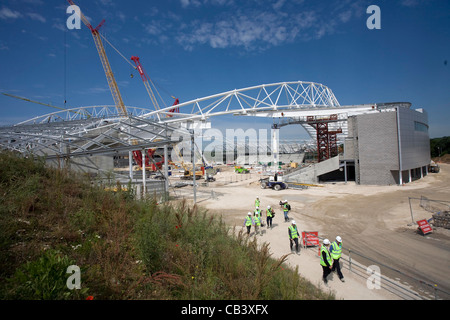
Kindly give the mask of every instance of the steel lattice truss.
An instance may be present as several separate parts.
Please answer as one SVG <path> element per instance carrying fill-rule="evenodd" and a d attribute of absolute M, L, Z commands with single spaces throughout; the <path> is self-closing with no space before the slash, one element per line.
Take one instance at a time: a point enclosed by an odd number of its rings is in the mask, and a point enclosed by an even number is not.
<path fill-rule="evenodd" d="M 160 123 L 149 117 L 143 117 L 143 113 L 148 113 L 149 109 L 128 108 L 128 117 L 118 114 L 114 107 L 86 107 L 56 112 L 29 120 L 13 126 L 0 128 L 0 146 L 7 149 L 18 151 L 25 154 L 31 154 L 35 156 L 43 156 L 49 159 L 61 157 L 68 157 L 87 156 L 120 152 L 160 146 L 170 143 L 170 133 L 179 129 L 174 125 Z"/>
<path fill-rule="evenodd" d="M 151 112 L 145 116 L 155 115 L 161 113 L 168 115 L 173 115 L 173 117 L 165 122 L 176 122 L 181 119 L 186 120 L 205 120 L 211 117 L 228 114 L 243 115 L 255 115 L 260 112 L 268 112 L 288 110 L 297 110 L 329 108 L 339 108 L 340 105 L 333 93 L 329 88 L 321 84 L 312 82 L 297 81 L 295 82 L 286 82 L 255 86 L 241 89 L 237 89 L 193 100 L 176 105 L 181 111 L 176 114 L 170 114 L 169 110 L 174 107 L 167 107 L 160 110 Z"/>
<path fill-rule="evenodd" d="M 323 115 L 338 114 L 341 122 L 335 125 L 345 126 L 347 115 L 352 112 L 365 112 L 371 110 L 371 106 L 341 107 L 331 89 L 321 84 L 311 82 L 295 81 L 255 86 L 213 95 L 178 104 L 179 113 L 171 113 L 172 106 L 153 111 L 141 108 L 128 107 L 126 116 L 114 106 L 84 107 L 55 112 L 34 118 L 12 126 L 0 128 L 0 147 L 47 158 L 84 156 L 153 147 L 162 144 L 174 143 L 169 138 L 170 133 L 191 123 L 206 121 L 211 117 L 229 114 L 278 118 L 283 124 L 300 123 L 307 129 L 311 137 L 315 139 L 315 133 L 302 119 L 309 115 Z"/>

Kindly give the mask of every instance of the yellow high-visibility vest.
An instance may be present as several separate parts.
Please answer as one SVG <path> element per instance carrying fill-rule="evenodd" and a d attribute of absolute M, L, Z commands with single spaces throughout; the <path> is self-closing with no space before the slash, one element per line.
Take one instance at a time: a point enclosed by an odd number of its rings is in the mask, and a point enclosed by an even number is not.
<path fill-rule="evenodd" d="M 291 239 L 299 238 L 298 237 L 298 232 L 296 227 L 294 227 L 292 225 L 288 227 L 290 228 L 289 229 L 291 232 Z"/>
<path fill-rule="evenodd" d="M 332 243 L 330 249 L 331 258 L 335 260 L 339 259 L 341 257 L 342 249 L 342 241 L 339 245 L 336 240 L 335 242 Z"/>
<path fill-rule="evenodd" d="M 326 264 L 324 260 L 323 261 L 323 256 L 322 254 L 324 250 L 326 253 L 326 259 L 329 265 L 331 266 L 332 264 L 332 260 L 329 253 L 328 249 L 323 245 L 322 246 L 320 252 L 320 263 L 322 266 L 326 266 Z"/>

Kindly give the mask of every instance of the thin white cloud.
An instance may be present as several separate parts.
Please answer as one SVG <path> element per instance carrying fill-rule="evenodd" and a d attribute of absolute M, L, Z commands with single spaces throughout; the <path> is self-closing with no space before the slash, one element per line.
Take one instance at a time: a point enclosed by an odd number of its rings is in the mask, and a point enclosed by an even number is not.
<path fill-rule="evenodd" d="M 180 0 L 181 7 L 198 7 L 198 13 L 195 20 L 189 20 L 184 17 L 178 22 L 164 14 L 143 26 L 145 31 L 151 36 L 148 43 L 163 43 L 171 40 L 189 51 L 193 50 L 198 46 L 209 46 L 213 48 L 242 48 L 248 51 L 258 51 L 296 41 L 309 41 L 315 39 L 319 39 L 337 32 L 341 26 L 353 19 L 360 19 L 363 11 L 360 0 L 336 2 L 331 6 L 314 6 L 303 0 L 274 0 L 262 3 L 255 0 L 250 3 L 231 0 Z M 214 15 L 209 15 L 206 7 L 212 5 L 228 6 Z"/>
<path fill-rule="evenodd" d="M 298 38 L 304 38 L 302 32 L 313 27 L 317 19 L 316 14 L 311 11 L 290 15 L 286 15 L 281 13 L 263 12 L 259 12 L 252 15 L 243 14 L 214 22 L 193 22 L 187 29 L 190 31 L 178 35 L 176 39 L 186 50 L 192 50 L 196 44 L 206 44 L 214 48 L 239 47 L 243 47 L 247 50 L 262 49 L 269 47 L 291 42 Z"/>
<path fill-rule="evenodd" d="M 220 6 L 232 5 L 236 2 L 233 0 L 180 0 L 180 3 L 183 8 L 186 8 L 190 6 L 199 7 L 203 5 L 207 5 L 210 4 Z M 283 1 L 285 0 L 280 0 Z"/>
<path fill-rule="evenodd" d="M 33 20 L 38 21 L 44 23 L 46 22 L 46 19 L 41 14 L 37 13 L 30 12 L 25 14 L 25 16 L 21 13 L 17 11 L 9 9 L 10 8 L 4 7 L 0 10 L 0 19 L 6 20 L 9 19 L 15 19 L 27 17 Z"/>
<path fill-rule="evenodd" d="M 418 5 L 419 3 L 419 1 L 417 0 L 402 0 L 401 3 L 404 6 L 410 7 L 414 7 Z"/>
<path fill-rule="evenodd" d="M 114 4 L 113 0 L 98 0 L 102 6 L 110 6 L 114 5 Z"/>
<path fill-rule="evenodd" d="M 46 22 L 46 19 L 41 15 L 37 13 L 27 13 L 26 15 L 32 19 L 33 20 L 34 20 L 44 23 Z"/>
<path fill-rule="evenodd" d="M 284 4 L 286 0 L 277 0 L 279 1 L 275 1 L 277 2 L 273 4 L 272 7 L 276 10 L 277 10 L 281 9 Z"/>
<path fill-rule="evenodd" d="M 0 11 L 0 19 L 6 20 L 7 19 L 16 19 L 22 17 L 22 15 L 20 12 L 12 10 L 6 7 L 3 7 Z"/>

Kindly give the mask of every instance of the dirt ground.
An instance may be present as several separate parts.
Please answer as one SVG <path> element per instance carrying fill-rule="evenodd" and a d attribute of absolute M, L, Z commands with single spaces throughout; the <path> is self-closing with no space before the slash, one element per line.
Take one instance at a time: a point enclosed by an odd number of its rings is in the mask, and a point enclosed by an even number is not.
<path fill-rule="evenodd" d="M 269 243 L 273 257 L 279 257 L 290 252 L 287 230 L 289 223 L 285 222 L 278 201 L 286 199 L 293 206 L 289 216 L 296 221 L 300 231 L 319 231 L 319 238 L 327 238 L 333 241 L 337 235 L 342 237 L 344 246 L 342 266 L 346 282 L 341 283 L 336 275 L 331 276 L 327 287 L 321 280 L 322 271 L 317 254 L 317 248 L 302 249 L 300 253 L 290 255 L 287 262 L 293 266 L 298 265 L 300 274 L 323 289 L 333 291 L 338 299 L 401 299 L 406 298 L 389 288 L 390 281 L 414 291 L 419 296 L 434 300 L 434 292 L 429 286 L 421 284 L 415 279 L 431 284 L 437 284 L 438 288 L 450 292 L 450 230 L 442 228 L 434 228 L 433 233 L 423 236 L 417 232 L 417 226 L 413 221 L 431 218 L 432 213 L 425 210 L 419 206 L 419 200 L 408 198 L 419 198 L 423 196 L 435 200 L 450 201 L 450 164 L 440 163 L 441 171 L 437 173 L 430 173 L 422 179 L 400 186 L 362 186 L 350 181 L 346 184 L 342 182 L 322 184 L 318 187 L 311 187 L 301 190 L 290 189 L 279 191 L 268 189 L 261 189 L 259 185 L 259 174 L 253 170 L 251 175 L 240 176 L 229 170 L 224 170 L 216 176 L 217 181 L 205 186 L 200 183 L 197 194 L 197 204 L 208 209 L 213 214 L 221 215 L 226 223 L 240 230 L 247 212 L 253 210 L 256 196 L 260 197 L 263 210 L 270 204 L 276 211 L 272 229 L 262 228 L 262 235 L 254 235 L 253 228 L 251 235 L 258 237 L 259 241 Z M 382 277 L 382 289 L 370 289 L 367 283 L 369 275 L 365 270 L 368 265 L 379 266 Z M 361 270 L 360 272 L 349 272 L 348 249 L 352 251 L 351 257 L 354 271 Z M 356 254 L 361 252 L 370 261 Z M 356 268 L 356 263 L 362 263 L 362 268 Z M 438 298 L 450 299 L 447 294 Z"/>

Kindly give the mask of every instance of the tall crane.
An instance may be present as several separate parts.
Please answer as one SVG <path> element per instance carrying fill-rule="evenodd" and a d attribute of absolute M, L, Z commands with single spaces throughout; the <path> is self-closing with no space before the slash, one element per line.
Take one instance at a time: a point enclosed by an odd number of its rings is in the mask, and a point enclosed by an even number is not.
<path fill-rule="evenodd" d="M 145 72 L 140 62 L 139 57 L 135 56 L 132 56 L 131 59 L 135 64 L 138 71 L 141 77 L 148 94 L 155 108 L 155 110 L 160 110 L 159 105 L 151 87 L 149 82 L 149 78 Z M 159 118 L 159 113 L 158 116 Z"/>
<path fill-rule="evenodd" d="M 123 101 L 116 81 L 107 57 L 101 38 L 99 30 L 106 20 L 102 20 L 98 26 L 94 29 L 92 26 L 80 10 L 80 17 L 85 25 L 90 29 L 101 61 L 107 80 L 109 86 L 117 109 L 120 115 L 127 115 L 127 111 Z M 67 1 L 72 5 L 76 4 L 71 0 Z"/>
<path fill-rule="evenodd" d="M 156 98 L 151 87 L 150 83 L 150 79 L 147 75 L 139 59 L 141 59 L 140 58 L 136 56 L 132 56 L 131 59 L 135 63 L 137 71 L 138 71 L 143 81 L 144 85 L 151 100 L 155 108 L 155 110 L 159 110 L 160 108 Z M 173 113 L 174 112 L 179 112 L 179 108 L 174 108 L 169 110 L 169 112 Z M 173 106 L 177 105 L 179 103 L 179 99 L 173 97 L 171 97 L 175 99 Z M 167 117 L 171 117 L 171 115 L 167 115 Z M 157 116 L 158 116 L 159 119 L 159 113 Z"/>

